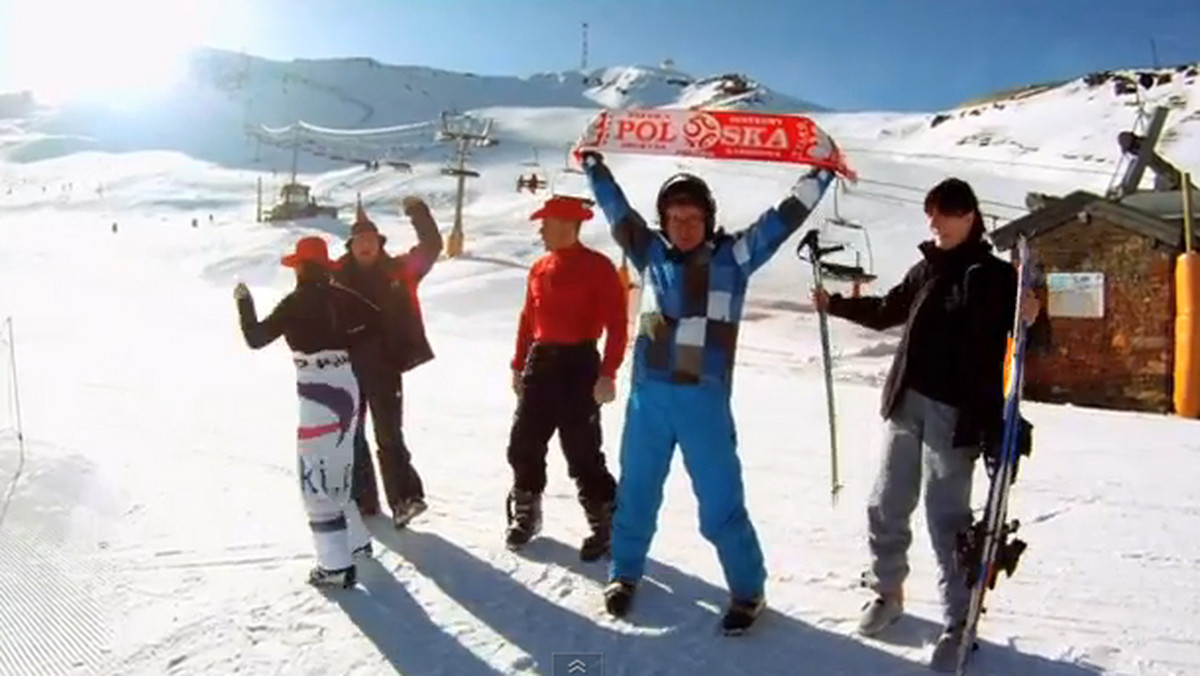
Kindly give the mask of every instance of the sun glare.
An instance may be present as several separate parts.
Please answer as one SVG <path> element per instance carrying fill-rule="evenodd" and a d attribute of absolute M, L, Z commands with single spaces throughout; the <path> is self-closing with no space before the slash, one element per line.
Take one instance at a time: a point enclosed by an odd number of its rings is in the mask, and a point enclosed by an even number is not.
<path fill-rule="evenodd" d="M 186 73 L 186 57 L 189 51 L 200 43 L 212 13 L 206 8 L 216 4 L 197 0 L 112 0 L 96 1 L 60 0 L 11 0 L 13 24 L 11 51 L 15 78 L 21 87 L 32 90 L 39 100 L 53 102 L 88 100 L 118 105 L 154 96 Z"/>

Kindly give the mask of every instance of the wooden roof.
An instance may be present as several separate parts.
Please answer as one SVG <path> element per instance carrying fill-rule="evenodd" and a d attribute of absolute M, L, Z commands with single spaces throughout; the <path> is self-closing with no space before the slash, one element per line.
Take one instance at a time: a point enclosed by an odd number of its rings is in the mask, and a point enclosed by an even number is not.
<path fill-rule="evenodd" d="M 1014 246 L 1018 236 L 1023 234 L 1030 240 L 1068 223 L 1077 222 L 1082 218 L 1097 218 L 1157 241 L 1166 246 L 1182 250 L 1184 236 L 1181 221 L 1177 219 L 1168 220 L 1148 211 L 1089 192 L 1080 190 L 1059 198 L 1048 198 L 1043 207 L 992 231 L 989 237 L 998 250 L 1006 250 Z M 1193 247 L 1200 241 L 1193 232 Z M 1200 221 L 1195 225 L 1200 228 Z"/>

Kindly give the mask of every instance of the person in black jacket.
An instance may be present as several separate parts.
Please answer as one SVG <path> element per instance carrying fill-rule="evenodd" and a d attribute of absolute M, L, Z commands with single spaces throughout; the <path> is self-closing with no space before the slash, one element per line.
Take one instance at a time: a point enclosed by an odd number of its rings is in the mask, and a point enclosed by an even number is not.
<path fill-rule="evenodd" d="M 881 412 L 887 423 L 887 437 L 880 470 L 868 507 L 869 545 L 873 563 L 865 580 L 877 596 L 865 606 L 858 630 L 867 635 L 878 633 L 903 613 L 902 585 L 909 572 L 907 551 L 912 539 L 909 522 L 924 483 L 927 525 L 940 570 L 939 584 L 946 628 L 934 654 L 934 667 L 950 662 L 967 611 L 969 588 L 955 558 L 956 535 L 971 523 L 970 497 L 975 461 L 982 450 L 998 445 L 1002 431 L 1004 359 L 1017 299 L 1015 266 L 994 256 L 987 241 L 977 198 L 969 184 L 951 177 L 930 190 L 924 202 L 934 239 L 920 244 L 922 257 L 884 297 L 847 298 L 815 292 L 814 304 L 834 315 L 876 330 L 905 326 L 883 391 Z M 1022 316 L 1029 323 L 1038 313 L 1037 301 L 1027 297 Z"/>
<path fill-rule="evenodd" d="M 283 258 L 283 264 L 296 269 L 296 286 L 261 323 L 257 318 L 253 299 L 244 283 L 234 287 L 242 333 L 249 347 L 259 350 L 283 336 L 293 352 L 300 406 L 297 451 L 301 492 L 316 546 L 318 565 L 309 574 L 309 582 L 317 586 L 354 586 L 356 579 L 354 557 L 371 554 L 370 538 L 357 507 L 350 502 L 353 485 L 353 439 L 358 423 L 359 391 L 354 362 L 362 355 L 376 351 L 381 328 L 379 310 L 357 293 L 333 283 L 329 274 L 338 264 L 328 259 L 326 243 L 319 237 L 305 237 L 298 242 L 294 253 Z"/>
<path fill-rule="evenodd" d="M 407 252 L 398 256 L 389 255 L 383 248 L 387 240 L 359 204 L 346 247 L 349 251 L 339 259 L 340 270 L 334 276 L 340 283 L 358 292 L 381 309 L 383 320 L 383 341 L 381 350 L 367 357 L 372 366 L 363 369 L 363 396 L 371 413 L 380 471 L 394 526 L 401 529 L 427 508 L 422 480 L 413 465 L 403 434 L 403 385 L 402 374 L 433 359 L 433 353 L 426 336 L 417 295 L 417 285 L 428 274 L 442 249 L 442 238 L 427 205 L 417 197 L 409 196 L 403 200 L 403 209 L 412 222 L 418 237 L 418 243 Z M 356 498 L 364 514 L 378 514 L 379 506 L 374 471 L 363 425 L 355 439 Z"/>

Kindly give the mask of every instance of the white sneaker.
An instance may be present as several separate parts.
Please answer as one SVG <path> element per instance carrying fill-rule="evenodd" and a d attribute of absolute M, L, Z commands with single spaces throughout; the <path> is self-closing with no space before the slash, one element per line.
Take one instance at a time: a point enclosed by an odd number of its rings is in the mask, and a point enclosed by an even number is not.
<path fill-rule="evenodd" d="M 879 633 L 896 621 L 903 615 L 903 603 L 899 598 L 878 596 L 865 605 L 858 626 L 858 632 L 865 636 L 872 636 Z"/>

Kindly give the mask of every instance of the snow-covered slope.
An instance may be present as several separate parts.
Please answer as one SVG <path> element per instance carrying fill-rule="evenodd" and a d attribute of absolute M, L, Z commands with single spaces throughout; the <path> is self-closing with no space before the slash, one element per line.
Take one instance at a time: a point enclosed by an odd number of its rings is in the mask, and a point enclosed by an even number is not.
<path fill-rule="evenodd" d="M 0 343 L 0 674 L 139 674 L 262 673 L 551 674 L 555 652 L 603 652 L 606 674 L 920 674 L 938 628 L 934 563 L 918 510 L 905 618 L 876 641 L 852 634 L 864 593 L 857 586 L 866 555 L 864 506 L 879 458 L 878 387 L 899 339 L 834 320 L 831 325 L 844 488 L 837 508 L 830 508 L 825 405 L 817 322 L 807 298 L 808 268 L 794 257 L 795 237 L 752 280 L 740 337 L 734 404 L 750 511 L 767 555 L 769 611 L 754 632 L 736 641 L 713 636 L 713 624 L 726 596 L 716 556 L 696 530 L 696 502 L 678 459 L 668 482 L 645 591 L 629 621 L 612 621 L 599 610 L 603 565 L 579 563 L 575 549 L 586 528 L 560 455 L 551 448 L 544 535 L 519 555 L 502 547 L 503 500 L 510 477 L 504 453 L 513 407 L 507 373 L 527 266 L 542 252 L 528 217 L 545 196 L 515 192 L 516 176 L 537 169 L 564 191 L 586 189 L 549 149 L 564 149 L 595 108 L 579 100 L 464 100 L 461 107 L 493 119 L 499 145 L 476 152 L 465 204 L 466 255 L 437 263 L 420 292 L 437 359 L 406 377 L 406 433 L 432 509 L 403 534 L 374 523 L 379 557 L 364 565 L 359 589 L 323 596 L 302 584 L 313 550 L 296 491 L 294 377 L 283 345 L 252 353 L 239 338 L 230 290 L 245 280 L 265 313 L 293 283 L 278 259 L 303 234 L 319 234 L 339 251 L 349 226 L 332 218 L 270 225 L 254 223 L 254 182 L 261 176 L 273 194 L 287 164 L 274 158 L 232 169 L 202 160 L 245 150 L 240 92 L 267 90 L 232 84 L 195 98 L 199 113 L 176 120 L 114 129 L 117 113 L 46 111 L 0 120 L 0 144 L 25 160 L 0 162 L 0 317 L 13 316 L 17 374 Z M 975 675 L 1051 676 L 1200 674 L 1196 529 L 1200 500 L 1191 472 L 1198 450 L 1195 421 L 1032 404 L 1025 409 L 1037 428 L 1036 451 L 1022 466 L 1011 507 L 1029 547 L 1014 578 L 1001 580 L 985 617 Z M 949 173 L 970 180 L 992 213 L 1016 215 L 1028 190 L 1054 193 L 1105 186 L 1112 167 L 1082 156 L 1116 160 L 1115 133 L 1134 124 L 1136 112 L 1106 88 L 1068 85 L 930 126 L 934 115 L 818 112 L 863 178 L 837 199 L 837 213 L 866 225 L 870 239 L 826 225 L 835 205 L 828 195 L 808 223 L 854 246 L 880 277 L 870 292 L 884 291 L 914 260 L 925 233 L 922 192 Z M 739 229 L 788 190 L 796 167 L 614 156 L 609 161 L 635 207 L 650 215 L 658 187 L 669 174 L 688 168 L 711 181 L 724 227 Z M 359 191 L 395 251 L 415 239 L 397 212 L 403 194 L 422 195 L 445 230 L 453 215 L 453 185 L 437 158 L 422 158 L 406 173 L 345 168 L 304 177 L 322 200 L 349 205 Z M 288 91 L 309 121 L 352 127 L 366 108 L 305 84 Z M 1185 77 L 1162 86 L 1186 100 L 1169 121 L 1174 160 L 1196 168 L 1195 88 Z M 614 473 L 624 411 L 618 404 L 603 410 L 605 450 Z M 602 217 L 585 227 L 585 242 L 620 260 Z M 588 85 L 591 96 L 653 97 L 651 80 L 641 89 Z M 364 77 L 332 83 L 349 98 L 373 105 Z M 1038 148 L 957 142 L 987 130 Z M 15 435 L 13 376 L 19 376 L 24 444 Z M 423 121 L 440 110 L 430 109 L 368 123 Z M 67 122 L 101 133 L 90 147 L 71 134 Z M 287 111 L 283 93 L 251 105 Z M 163 148 L 113 155 L 114 137 L 131 149 Z M 620 396 L 628 392 L 628 364 L 619 373 Z M 976 504 L 982 502 L 984 475 L 977 473 Z M 540 167 L 526 166 L 541 147 Z"/>
<path fill-rule="evenodd" d="M 851 145 L 850 139 L 874 142 L 864 152 L 887 153 L 897 157 L 919 154 L 970 158 L 1007 161 L 1013 170 L 1035 177 L 1048 175 L 1051 166 L 1109 174 L 1117 158 L 1117 133 L 1133 129 L 1142 115 L 1148 116 L 1156 106 L 1166 106 L 1170 112 L 1158 150 L 1178 163 L 1195 168 L 1200 160 L 1200 64 L 1187 64 L 1169 68 L 1115 71 L 1089 74 L 1058 84 L 1044 85 L 987 97 L 952 110 L 919 115 L 899 116 L 882 124 L 876 115 L 847 118 L 847 124 L 838 126 L 844 145 Z M 1144 133 L 1146 119 L 1136 129 Z"/>

